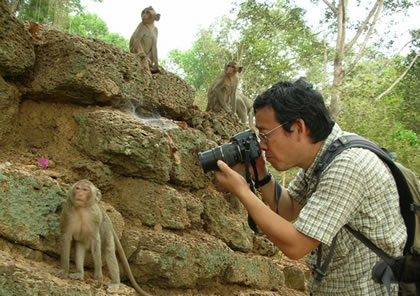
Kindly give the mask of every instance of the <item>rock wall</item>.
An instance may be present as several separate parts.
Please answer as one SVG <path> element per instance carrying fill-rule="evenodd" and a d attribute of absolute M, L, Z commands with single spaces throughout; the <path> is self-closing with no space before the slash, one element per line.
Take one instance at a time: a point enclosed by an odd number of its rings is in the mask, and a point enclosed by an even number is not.
<path fill-rule="evenodd" d="M 247 225 L 246 212 L 235 198 L 217 188 L 211 174 L 204 174 L 198 161 L 197 153 L 229 141 L 230 136 L 246 128 L 223 114 L 202 113 L 193 103 L 194 91 L 185 81 L 167 71 L 152 75 L 144 70 L 135 55 L 97 40 L 61 33 L 42 26 L 40 36 L 31 36 L 24 24 L 12 17 L 6 0 L 0 0 L 0 118 L 0 258 L 0 295 L 7 295 L 64 295 L 104 295 L 104 288 L 96 287 L 91 277 L 84 283 L 56 278 L 58 263 L 59 214 L 69 186 L 79 179 L 88 178 L 103 192 L 103 206 L 111 217 L 138 282 L 153 295 L 303 295 L 306 269 L 298 262 L 288 261 L 264 236 L 255 236 Z M 136 295 L 131 288 L 124 286 L 118 295 Z M 44 167 L 37 161 L 41 158 L 48 159 L 48 167 Z"/>

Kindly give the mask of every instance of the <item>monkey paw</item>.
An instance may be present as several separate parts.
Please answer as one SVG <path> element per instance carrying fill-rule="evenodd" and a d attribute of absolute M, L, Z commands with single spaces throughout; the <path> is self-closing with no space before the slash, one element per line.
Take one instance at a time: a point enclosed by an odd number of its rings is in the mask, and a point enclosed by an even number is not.
<path fill-rule="evenodd" d="M 60 270 L 60 271 L 56 273 L 56 277 L 63 279 L 69 278 L 69 273 L 63 270 Z"/>
<path fill-rule="evenodd" d="M 99 273 L 94 275 L 95 280 L 99 282 L 101 285 L 103 282 L 103 277 L 102 273 Z"/>
<path fill-rule="evenodd" d="M 69 277 L 74 280 L 79 280 L 83 281 L 84 279 L 84 274 L 79 272 L 75 272 L 77 273 L 71 273 L 70 272 Z"/>
<path fill-rule="evenodd" d="M 110 293 L 114 293 L 118 292 L 119 288 L 119 283 L 113 283 L 115 284 L 109 283 L 111 284 L 108 284 L 107 292 Z"/>

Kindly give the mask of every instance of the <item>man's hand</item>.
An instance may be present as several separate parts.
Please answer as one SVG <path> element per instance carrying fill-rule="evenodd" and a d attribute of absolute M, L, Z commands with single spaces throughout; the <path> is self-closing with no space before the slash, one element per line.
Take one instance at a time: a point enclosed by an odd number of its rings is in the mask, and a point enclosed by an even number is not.
<path fill-rule="evenodd" d="M 217 163 L 219 170 L 215 172 L 215 176 L 220 185 L 235 195 L 239 198 L 242 193 L 250 190 L 248 184 L 244 178 L 237 172 L 231 168 L 224 162 L 222 160 L 218 160 Z"/>

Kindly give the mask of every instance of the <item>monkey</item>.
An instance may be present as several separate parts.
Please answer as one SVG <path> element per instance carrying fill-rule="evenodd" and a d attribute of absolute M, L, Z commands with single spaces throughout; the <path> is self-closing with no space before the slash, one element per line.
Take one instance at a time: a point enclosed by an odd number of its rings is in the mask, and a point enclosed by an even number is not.
<path fill-rule="evenodd" d="M 237 96 L 236 113 L 242 123 L 247 124 L 252 128 L 254 125 L 254 118 L 253 103 L 251 99 L 240 93 Z"/>
<path fill-rule="evenodd" d="M 102 249 L 104 254 L 111 279 L 111 283 L 107 286 L 107 292 L 114 293 L 119 290 L 120 278 L 119 267 L 116 256 L 116 250 L 117 250 L 123 266 L 134 289 L 142 296 L 152 296 L 141 289 L 135 280 L 120 241 L 113 227 L 111 220 L 104 210 L 97 204 L 101 199 L 101 192 L 93 183 L 86 179 L 83 179 L 73 184 L 70 188 L 67 194 L 67 200 L 60 215 L 61 241 L 61 269 L 59 276 L 65 278 L 84 280 L 84 260 L 86 252 L 90 249 L 91 250 L 94 266 L 94 277 L 101 284 L 103 283 L 102 262 Z M 75 240 L 75 252 L 76 273 L 69 273 L 71 242 Z"/>
<path fill-rule="evenodd" d="M 141 18 L 142 20 L 132 35 L 129 42 L 129 48 L 131 53 L 138 54 L 142 60 L 145 60 L 145 65 L 151 73 L 159 73 L 159 66 L 158 61 L 157 46 L 158 30 L 154 23 L 155 21 L 159 21 L 160 17 L 160 14 L 156 13 L 152 6 L 149 6 L 141 11 Z"/>
<path fill-rule="evenodd" d="M 215 78 L 210 87 L 208 91 L 208 102 L 207 106 L 206 111 L 213 111 L 218 112 L 222 110 L 222 109 L 228 113 L 236 116 L 236 93 L 238 82 L 237 72 L 239 74 L 242 70 L 242 66 L 238 66 L 236 62 L 232 61 L 226 64 L 224 70 Z"/>

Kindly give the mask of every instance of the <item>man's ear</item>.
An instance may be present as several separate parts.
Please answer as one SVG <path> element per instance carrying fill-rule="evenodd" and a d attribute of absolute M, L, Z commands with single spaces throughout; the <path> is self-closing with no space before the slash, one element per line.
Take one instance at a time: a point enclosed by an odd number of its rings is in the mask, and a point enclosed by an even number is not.
<path fill-rule="evenodd" d="M 296 119 L 295 123 L 291 126 L 292 131 L 296 131 L 300 133 L 302 132 L 304 132 L 302 131 L 306 129 L 305 121 L 304 123 L 303 119 L 300 118 Z"/>
<path fill-rule="evenodd" d="M 292 133 L 295 132 L 296 132 L 299 137 L 306 136 L 304 137 L 310 136 L 310 132 L 306 126 L 306 125 L 303 119 L 299 118 L 294 122 L 296 123 L 292 124 L 291 129 Z"/>

